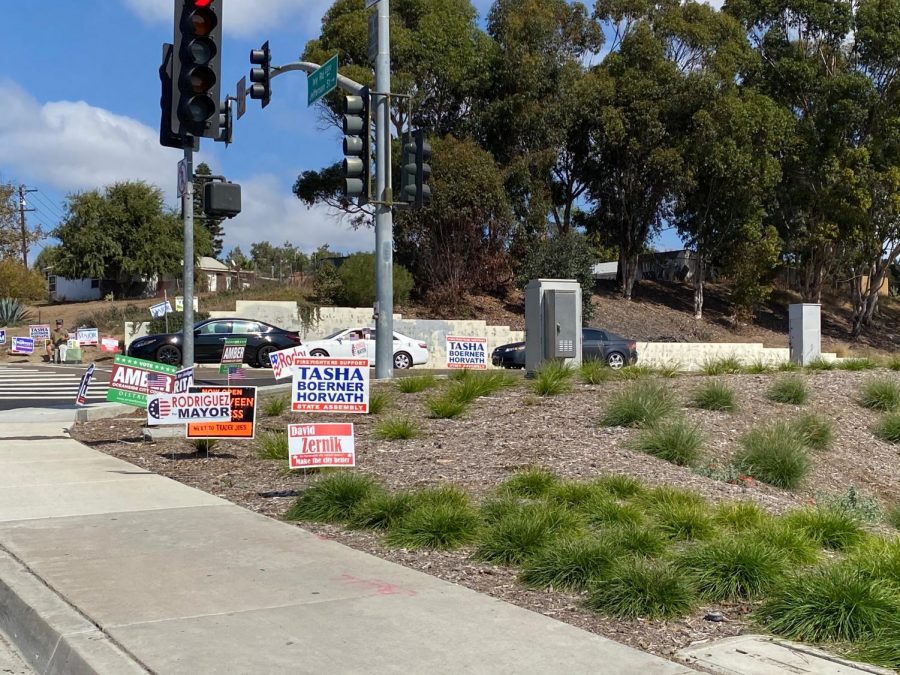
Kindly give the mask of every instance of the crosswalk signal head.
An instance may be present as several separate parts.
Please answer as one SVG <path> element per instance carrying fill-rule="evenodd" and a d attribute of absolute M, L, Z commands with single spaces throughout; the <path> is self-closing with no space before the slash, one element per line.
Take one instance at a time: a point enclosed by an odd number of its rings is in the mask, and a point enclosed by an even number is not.
<path fill-rule="evenodd" d="M 359 205 L 364 205 L 368 201 L 371 167 L 370 143 L 371 137 L 371 127 L 369 111 L 369 95 L 366 89 L 361 95 L 345 96 L 344 101 L 343 130 L 344 134 L 343 149 L 345 157 L 343 161 L 344 191 L 347 198 L 356 198 Z"/>
<path fill-rule="evenodd" d="M 258 49 L 250 50 L 250 60 L 251 64 L 258 67 L 251 68 L 250 75 L 250 80 L 252 84 L 250 88 L 250 95 L 252 99 L 261 100 L 261 107 L 264 108 L 269 104 L 271 96 L 271 53 L 268 40 Z"/>
<path fill-rule="evenodd" d="M 175 0 L 173 67 L 172 128 L 177 134 L 214 138 L 219 138 L 219 100 L 221 73 L 222 15 L 222 0 Z"/>

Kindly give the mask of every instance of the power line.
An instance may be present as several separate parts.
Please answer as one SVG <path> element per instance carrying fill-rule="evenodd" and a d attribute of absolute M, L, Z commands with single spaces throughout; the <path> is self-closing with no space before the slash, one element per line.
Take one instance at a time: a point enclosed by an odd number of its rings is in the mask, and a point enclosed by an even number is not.
<path fill-rule="evenodd" d="M 49 198 L 41 192 L 39 188 L 35 195 L 39 200 L 40 202 L 48 208 L 51 212 L 56 214 L 56 216 L 60 221 L 64 219 L 64 216 L 61 211 L 59 207 L 55 206 Z"/>

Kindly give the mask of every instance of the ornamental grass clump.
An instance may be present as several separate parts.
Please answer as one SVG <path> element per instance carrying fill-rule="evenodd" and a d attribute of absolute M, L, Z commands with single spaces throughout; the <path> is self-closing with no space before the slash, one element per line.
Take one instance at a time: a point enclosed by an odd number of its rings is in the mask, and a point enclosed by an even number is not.
<path fill-rule="evenodd" d="M 650 425 L 673 412 L 676 408 L 676 403 L 671 393 L 663 384 L 652 381 L 639 381 L 626 390 L 616 393 L 611 397 L 601 420 L 603 426 L 637 427 Z"/>
<path fill-rule="evenodd" d="M 415 504 L 414 496 L 407 492 L 396 493 L 376 492 L 360 501 L 355 509 L 350 522 L 350 526 L 362 529 L 384 530 L 398 522 L 411 511 Z"/>
<path fill-rule="evenodd" d="M 389 394 L 383 390 L 372 391 L 370 395 L 369 406 L 369 413 L 373 415 L 379 415 L 386 409 L 389 404 L 391 399 Z"/>
<path fill-rule="evenodd" d="M 427 374 L 398 378 L 396 381 L 396 387 L 402 393 L 418 393 L 436 386 L 437 380 L 433 374 L 427 373 Z"/>
<path fill-rule="evenodd" d="M 755 503 L 746 501 L 731 502 L 718 506 L 713 513 L 713 520 L 716 524 L 724 527 L 734 532 L 740 532 L 762 526 L 769 517 L 763 509 Z"/>
<path fill-rule="evenodd" d="M 853 546 L 863 539 L 864 533 L 857 518 L 851 513 L 843 509 L 834 507 L 820 507 L 796 510 L 784 515 L 784 521 L 797 530 L 804 532 L 808 537 L 824 548 L 835 550 L 844 550 Z"/>
<path fill-rule="evenodd" d="M 589 358 L 581 363 L 579 370 L 579 376 L 584 383 L 591 385 L 597 385 L 608 381 L 613 377 L 614 371 L 602 360 L 594 358 Z"/>
<path fill-rule="evenodd" d="M 643 512 L 633 504 L 621 503 L 611 495 L 601 493 L 597 493 L 580 506 L 580 510 L 584 515 L 588 523 L 597 527 L 605 527 L 623 525 L 642 525 L 645 519 Z"/>
<path fill-rule="evenodd" d="M 734 390 L 725 383 L 719 380 L 715 380 L 700 385 L 694 393 L 693 398 L 693 405 L 698 408 L 713 411 L 732 412 L 737 409 Z"/>
<path fill-rule="evenodd" d="M 680 418 L 668 420 L 662 420 L 641 430 L 634 443 L 635 449 L 680 466 L 696 466 L 701 458 L 704 438 L 698 426 Z"/>
<path fill-rule="evenodd" d="M 869 536 L 848 552 L 847 562 L 860 573 L 874 580 L 879 580 L 893 585 L 900 594 L 900 537 Z"/>
<path fill-rule="evenodd" d="M 805 380 L 797 376 L 787 376 L 775 381 L 768 390 L 767 397 L 771 400 L 780 403 L 798 405 L 805 404 L 809 398 L 809 392 Z"/>
<path fill-rule="evenodd" d="M 551 487 L 547 494 L 548 499 L 552 503 L 568 508 L 578 509 L 593 498 L 601 489 L 594 481 L 590 482 L 570 480 L 565 480 Z"/>
<path fill-rule="evenodd" d="M 322 479 L 305 489 L 288 510 L 284 517 L 288 520 L 298 520 L 318 522 L 345 523 L 351 520 L 358 505 L 364 500 L 382 490 L 373 477 L 345 470 Z"/>
<path fill-rule="evenodd" d="M 632 558 L 621 561 L 607 576 L 592 585 L 586 604 L 589 609 L 610 616 L 631 619 L 641 618 L 660 619 L 679 617 L 689 614 L 697 604 L 697 597 L 691 583 L 683 573 L 668 563 L 640 558 Z"/>
<path fill-rule="evenodd" d="M 536 395 L 544 397 L 555 396 L 571 390 L 571 381 L 575 371 L 564 362 L 554 360 L 545 362 L 539 366 L 531 383 L 531 389 Z"/>
<path fill-rule="evenodd" d="M 802 443 L 808 448 L 819 451 L 827 450 L 832 444 L 834 435 L 832 422 L 824 415 L 812 413 L 807 413 L 794 418 L 790 423 L 791 427 L 799 436 Z"/>
<path fill-rule="evenodd" d="M 788 560 L 776 549 L 771 548 L 759 541 L 736 536 L 717 539 L 688 549 L 678 558 L 677 566 L 685 571 L 702 597 L 712 601 L 754 600 L 762 596 L 784 576 L 788 569 Z"/>
<path fill-rule="evenodd" d="M 767 629 L 778 635 L 791 639 L 814 642 L 827 641 L 840 641 L 855 642 L 874 638 L 885 627 L 896 623 L 900 612 L 900 595 L 890 586 L 866 577 L 847 564 L 837 564 L 823 567 L 811 572 L 806 571 L 790 576 L 773 590 L 758 611 L 758 618 Z"/>
<path fill-rule="evenodd" d="M 865 382 L 860 388 L 860 402 L 864 407 L 875 410 L 887 412 L 897 411 L 900 406 L 900 384 L 890 377 L 876 377 Z"/>
<path fill-rule="evenodd" d="M 735 468 L 742 473 L 774 486 L 790 490 L 799 486 L 811 470 L 811 459 L 799 435 L 785 423 L 776 423 L 769 426 L 753 429 L 746 433 L 741 440 L 742 448 L 736 454 L 733 460 Z"/>
<path fill-rule="evenodd" d="M 290 400 L 288 396 L 277 396 L 267 399 L 262 406 L 262 411 L 265 416 L 270 417 L 278 417 L 290 408 Z"/>
<path fill-rule="evenodd" d="M 896 444 L 900 443 L 900 412 L 889 412 L 884 414 L 874 428 L 872 433 L 879 439 L 887 442 Z"/>
<path fill-rule="evenodd" d="M 836 369 L 837 365 L 836 362 L 828 360 L 820 356 L 809 363 L 805 366 L 806 370 L 815 372 L 822 371 L 830 371 Z"/>
<path fill-rule="evenodd" d="M 743 367 L 743 372 L 747 374 L 763 374 L 771 372 L 775 369 L 772 365 L 761 360 L 757 360 Z"/>
<path fill-rule="evenodd" d="M 498 491 L 502 494 L 509 494 L 517 497 L 538 498 L 546 496 L 558 485 L 558 478 L 553 472 L 541 467 L 530 467 L 515 473 L 498 486 Z"/>
<path fill-rule="evenodd" d="M 878 367 L 878 363 L 874 360 L 868 357 L 861 357 L 857 358 L 845 359 L 837 362 L 837 368 L 841 370 L 852 371 L 861 371 L 874 369 Z"/>
<path fill-rule="evenodd" d="M 467 503 L 463 504 L 454 501 L 421 499 L 414 497 L 414 507 L 389 528 L 384 540 L 386 545 L 399 548 L 420 549 L 437 549 L 448 550 L 458 548 L 474 541 L 481 526 L 481 520 L 478 512 Z"/>
<path fill-rule="evenodd" d="M 621 552 L 609 542 L 592 537 L 564 538 L 552 546 L 541 550 L 525 563 L 519 578 L 524 585 L 535 588 L 548 588 L 578 591 L 584 590 L 592 580 L 600 579 L 610 572 Z"/>
<path fill-rule="evenodd" d="M 657 371 L 652 367 L 644 365 L 629 365 L 614 371 L 617 378 L 618 379 L 629 381 L 638 380 L 656 375 Z"/>
<path fill-rule="evenodd" d="M 454 419 L 462 414 L 467 408 L 469 404 L 465 401 L 457 400 L 447 395 L 430 398 L 425 402 L 432 417 L 438 419 Z"/>
<path fill-rule="evenodd" d="M 289 446 L 287 434 L 281 431 L 265 431 L 257 436 L 254 444 L 257 456 L 263 459 L 274 460 L 278 460 L 287 462 L 289 458 Z"/>
<path fill-rule="evenodd" d="M 603 530 L 601 536 L 614 546 L 629 554 L 649 558 L 659 557 L 666 553 L 671 543 L 669 539 L 659 530 L 642 525 L 624 524 Z"/>
<path fill-rule="evenodd" d="M 639 495 L 644 492 L 644 488 L 641 482 L 637 479 L 627 475 L 617 474 L 619 475 L 612 475 L 604 476 L 594 481 L 594 485 L 599 489 L 621 499 L 627 499 Z"/>
<path fill-rule="evenodd" d="M 416 423 L 410 417 L 394 417 L 380 421 L 375 428 L 375 436 L 378 438 L 391 441 L 412 439 L 421 435 L 421 431 Z"/>
<path fill-rule="evenodd" d="M 758 542 L 780 553 L 791 563 L 795 565 L 811 565 L 818 561 L 822 549 L 805 531 L 797 529 L 791 524 L 780 518 L 765 520 L 760 526 L 746 530 L 743 535 L 749 540 Z"/>
<path fill-rule="evenodd" d="M 880 630 L 870 639 L 858 645 L 850 654 L 851 658 L 884 667 L 900 671 L 900 618 Z"/>
<path fill-rule="evenodd" d="M 738 374 L 742 372 L 743 368 L 739 360 L 735 357 L 725 357 L 717 359 L 708 359 L 702 367 L 702 371 L 709 376 L 718 376 L 728 374 Z"/>
<path fill-rule="evenodd" d="M 525 505 L 501 518 L 495 523 L 483 531 L 474 554 L 476 559 L 499 564 L 520 564 L 563 535 L 570 536 L 577 534 L 581 524 L 578 518 L 568 510 L 542 502 Z"/>

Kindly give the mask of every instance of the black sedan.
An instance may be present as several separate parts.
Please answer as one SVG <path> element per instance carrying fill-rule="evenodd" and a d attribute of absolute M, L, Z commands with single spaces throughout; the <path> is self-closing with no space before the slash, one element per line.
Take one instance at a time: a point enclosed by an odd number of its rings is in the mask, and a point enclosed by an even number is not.
<path fill-rule="evenodd" d="M 243 361 L 253 367 L 270 367 L 269 355 L 275 351 L 299 345 L 301 341 L 297 332 L 285 330 L 262 322 L 242 319 L 211 319 L 195 324 L 194 335 L 195 363 L 218 363 L 221 359 L 226 338 L 247 338 Z M 152 335 L 135 339 L 128 347 L 127 355 L 172 365 L 180 365 L 182 361 L 183 332 Z"/>
<path fill-rule="evenodd" d="M 604 330 L 593 328 L 582 328 L 582 360 L 596 359 L 605 361 L 611 368 L 618 369 L 626 365 L 634 364 L 637 360 L 636 342 Z M 525 342 L 520 342 L 499 346 L 492 353 L 492 365 L 508 368 L 525 368 Z"/>

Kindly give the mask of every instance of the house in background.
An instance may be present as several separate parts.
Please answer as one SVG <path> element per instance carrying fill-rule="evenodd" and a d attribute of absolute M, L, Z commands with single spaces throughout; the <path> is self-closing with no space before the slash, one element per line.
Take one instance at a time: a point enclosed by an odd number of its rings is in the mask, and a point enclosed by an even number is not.
<path fill-rule="evenodd" d="M 48 274 L 47 277 L 50 302 L 66 302 L 98 300 L 102 298 L 101 284 L 99 279 L 71 279 L 56 275 Z"/>
<path fill-rule="evenodd" d="M 696 253 L 686 249 L 672 251 L 643 253 L 639 256 L 636 280 L 650 280 L 676 282 L 687 282 L 692 281 L 696 264 Z M 592 269 L 592 273 L 595 280 L 616 280 L 618 270 L 618 261 L 612 261 L 595 264 Z M 711 280 L 715 275 L 713 270 L 707 269 L 707 278 Z"/>

